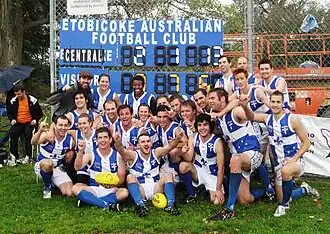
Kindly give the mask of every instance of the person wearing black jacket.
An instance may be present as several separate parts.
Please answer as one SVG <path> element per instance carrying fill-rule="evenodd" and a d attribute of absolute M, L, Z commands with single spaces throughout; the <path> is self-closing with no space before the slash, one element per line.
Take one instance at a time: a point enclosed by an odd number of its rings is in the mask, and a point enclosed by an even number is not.
<path fill-rule="evenodd" d="M 92 93 L 90 88 L 90 84 L 93 77 L 93 76 L 89 71 L 83 70 L 79 72 L 79 77 L 77 81 L 77 82 L 69 86 L 69 85 L 64 86 L 63 88 L 56 91 L 50 94 L 47 98 L 47 102 L 51 105 L 56 105 L 54 113 L 52 118 L 53 122 L 57 116 L 63 115 L 70 112 L 74 110 L 75 106 L 73 98 L 74 93 L 77 91 L 82 91 L 87 98 L 88 96 L 87 105 L 88 110 L 91 106 L 92 97 Z"/>
<path fill-rule="evenodd" d="M 42 118 L 43 114 L 42 110 L 36 98 L 26 93 L 24 86 L 21 84 L 17 84 L 14 88 L 15 97 L 10 100 L 7 106 L 7 116 L 9 120 L 11 125 L 10 136 L 10 157 L 8 161 L 9 166 L 16 166 L 16 161 L 19 157 L 18 152 L 18 147 L 19 137 L 24 134 L 25 144 L 25 148 L 26 156 L 21 162 L 25 164 L 29 163 L 32 155 L 32 150 L 31 141 L 32 135 L 34 128 L 38 126 L 38 121 Z"/>

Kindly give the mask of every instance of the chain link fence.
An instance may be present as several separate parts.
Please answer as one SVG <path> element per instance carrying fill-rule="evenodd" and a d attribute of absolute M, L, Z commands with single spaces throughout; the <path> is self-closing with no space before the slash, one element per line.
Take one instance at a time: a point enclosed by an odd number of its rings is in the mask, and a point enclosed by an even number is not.
<path fill-rule="evenodd" d="M 81 16 L 68 16 L 67 11 L 67 0 L 52 0 L 51 9 L 51 39 L 51 72 L 54 80 L 52 90 L 56 88 L 58 66 L 59 36 L 59 27 L 61 18 L 83 18 L 124 20 L 129 19 L 134 20 L 143 19 L 224 19 L 224 53 L 232 58 L 232 68 L 236 67 L 237 58 L 244 56 L 252 59 L 251 64 L 255 72 L 258 72 L 257 65 L 261 58 L 268 58 L 272 60 L 275 73 L 283 75 L 287 79 L 293 109 L 298 113 L 330 117 L 330 104 L 329 98 L 330 78 L 330 25 L 326 23 L 330 21 L 330 1 L 308 0 L 293 1 L 289 0 L 230 0 L 226 1 L 214 0 L 197 0 L 193 1 L 179 0 L 162 1 L 158 0 L 124 0 L 108 1 L 109 13 L 105 15 Z M 186 67 L 177 67 L 161 66 L 142 68 L 149 71 L 187 71 Z M 106 67 L 109 71 L 135 70 L 137 67 Z M 252 24 L 247 20 L 252 14 Z M 193 70 L 202 72 L 203 68 L 197 68 Z M 248 30 L 253 33 L 248 38 Z M 249 2 L 252 7 L 248 7 Z"/>

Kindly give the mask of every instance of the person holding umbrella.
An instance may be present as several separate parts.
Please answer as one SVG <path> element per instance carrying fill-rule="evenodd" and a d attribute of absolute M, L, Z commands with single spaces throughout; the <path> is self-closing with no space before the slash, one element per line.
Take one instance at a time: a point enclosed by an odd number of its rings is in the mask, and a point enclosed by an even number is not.
<path fill-rule="evenodd" d="M 16 166 L 16 161 L 19 157 L 18 150 L 18 142 L 21 135 L 25 135 L 25 146 L 26 156 L 21 162 L 25 164 L 29 163 L 31 158 L 32 152 L 31 140 L 33 131 L 36 126 L 37 128 L 38 121 L 42 118 L 43 114 L 42 110 L 36 98 L 26 93 L 25 89 L 22 83 L 20 82 L 14 86 L 14 90 L 15 96 L 9 102 L 7 106 L 8 115 L 7 115 L 11 125 L 10 136 L 10 157 L 8 161 L 9 166 Z"/>

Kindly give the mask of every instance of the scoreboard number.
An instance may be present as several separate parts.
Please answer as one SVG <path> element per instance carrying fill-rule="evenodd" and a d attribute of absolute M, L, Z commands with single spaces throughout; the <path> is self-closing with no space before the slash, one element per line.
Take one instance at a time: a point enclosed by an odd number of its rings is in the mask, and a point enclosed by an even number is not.
<path fill-rule="evenodd" d="M 157 95 L 169 93 L 170 94 L 180 93 L 180 79 L 185 79 L 185 83 L 181 81 L 181 84 L 185 84 L 185 90 L 181 90 L 181 92 L 184 92 L 189 95 L 193 95 L 198 88 L 202 88 L 202 84 L 207 84 L 207 88 L 208 90 L 215 85 L 216 81 L 222 77 L 222 75 L 217 73 L 211 74 L 203 73 L 197 74 L 199 73 L 188 73 L 184 75 L 177 73 L 163 73 L 159 72 L 154 74 L 153 77 L 149 76 L 148 77 L 148 73 L 136 73 L 135 75 L 139 75 L 143 77 L 147 83 L 148 79 L 154 80 L 153 90 Z M 121 92 L 126 94 L 132 92 L 133 90 L 131 86 L 131 82 L 134 76 L 134 73 L 125 72 L 121 74 Z"/>
<path fill-rule="evenodd" d="M 141 46 L 136 46 L 134 49 L 134 65 L 137 66 L 144 66 L 146 63 L 146 52 L 145 47 Z"/>
<path fill-rule="evenodd" d="M 144 66 L 146 63 L 146 50 L 144 46 L 135 46 L 134 48 L 131 46 L 125 46 L 121 47 L 121 65 L 124 66 L 132 66 L 133 64 L 136 66 Z"/>
<path fill-rule="evenodd" d="M 223 54 L 223 50 L 221 46 L 198 46 L 187 46 L 185 49 L 184 61 L 180 61 L 180 48 L 177 46 L 157 46 L 154 48 L 153 61 L 153 66 L 180 66 L 184 62 L 186 66 L 218 66 L 219 58 Z M 121 66 L 137 66 L 139 67 L 146 66 L 147 62 L 147 55 L 146 48 L 141 45 L 136 46 L 125 46 L 121 47 Z"/>

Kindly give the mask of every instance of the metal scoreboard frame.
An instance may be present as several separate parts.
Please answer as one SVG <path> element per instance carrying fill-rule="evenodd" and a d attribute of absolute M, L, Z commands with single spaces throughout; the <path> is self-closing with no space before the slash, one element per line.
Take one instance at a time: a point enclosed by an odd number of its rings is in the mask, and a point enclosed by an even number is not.
<path fill-rule="evenodd" d="M 90 70 L 92 74 L 96 76 L 102 73 L 109 73 L 111 77 L 111 88 L 120 93 L 127 93 L 132 90 L 127 85 L 133 74 L 141 73 L 146 77 L 147 92 L 156 93 L 166 93 L 171 94 L 177 92 L 192 95 L 192 87 L 197 87 L 201 77 L 210 84 L 217 78 L 222 77 L 219 73 L 169 72 L 154 72 L 152 68 L 165 66 L 176 67 L 198 67 L 217 66 L 219 58 L 223 53 L 223 21 L 218 19 L 206 20 L 126 20 L 122 21 L 103 19 L 75 19 L 63 18 L 60 23 L 59 80 L 59 87 L 72 82 L 81 69 Z M 135 70 L 149 70 L 143 72 L 107 71 L 111 67 L 130 67 Z M 82 66 L 90 68 L 77 68 Z M 96 69 L 101 67 L 106 69 Z M 67 68 L 74 66 L 75 68 Z"/>

